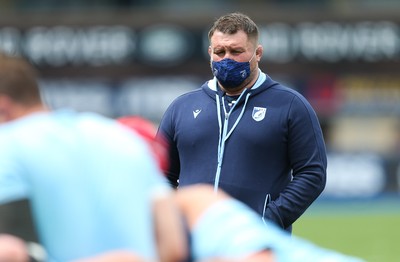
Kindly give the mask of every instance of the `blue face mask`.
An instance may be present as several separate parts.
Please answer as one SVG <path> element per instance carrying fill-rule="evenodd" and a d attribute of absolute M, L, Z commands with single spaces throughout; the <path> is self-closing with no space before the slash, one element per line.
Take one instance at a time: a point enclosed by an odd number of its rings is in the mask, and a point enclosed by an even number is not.
<path fill-rule="evenodd" d="M 238 62 L 232 59 L 226 58 L 220 61 L 212 61 L 212 72 L 213 74 L 224 88 L 227 89 L 235 88 L 241 85 L 244 81 L 246 79 L 250 76 L 250 61 L 253 59 L 254 55 L 249 62 Z"/>

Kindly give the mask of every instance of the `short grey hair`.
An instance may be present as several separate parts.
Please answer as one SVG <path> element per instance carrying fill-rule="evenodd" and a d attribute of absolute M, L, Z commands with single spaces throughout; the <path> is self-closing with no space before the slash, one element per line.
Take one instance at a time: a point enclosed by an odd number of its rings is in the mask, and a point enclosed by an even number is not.
<path fill-rule="evenodd" d="M 234 12 L 235 13 L 230 13 L 222 16 L 216 20 L 211 28 L 208 33 L 209 41 L 211 38 L 215 32 L 215 31 L 219 31 L 225 34 L 234 34 L 242 30 L 247 34 L 248 38 L 252 40 L 256 43 L 258 42 L 259 32 L 258 28 L 255 22 L 248 16 L 242 13 Z"/>

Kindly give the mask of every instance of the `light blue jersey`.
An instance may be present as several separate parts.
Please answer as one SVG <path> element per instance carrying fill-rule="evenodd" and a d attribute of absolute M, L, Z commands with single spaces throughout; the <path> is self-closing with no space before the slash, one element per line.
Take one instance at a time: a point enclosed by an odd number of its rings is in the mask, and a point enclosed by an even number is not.
<path fill-rule="evenodd" d="M 151 211 L 151 194 L 156 190 L 169 190 L 169 186 L 161 174 L 145 142 L 138 135 L 112 120 L 92 113 L 78 113 L 66 110 L 51 112 L 37 113 L 7 124 L 0 125 L 0 204 L 26 198 L 30 200 L 40 239 L 48 254 L 50 261 L 65 261 L 89 256 L 113 249 L 128 249 L 153 260 L 156 256 Z"/>
<path fill-rule="evenodd" d="M 197 261 L 215 257 L 232 259 L 239 258 L 244 258 L 249 255 L 268 249 L 272 250 L 275 258 L 277 262 L 296 262 L 300 261 L 309 262 L 362 262 L 362 260 L 354 257 L 349 256 L 330 250 L 319 247 L 305 240 L 292 236 L 268 221 L 263 222 L 255 212 L 240 202 L 234 199 L 230 199 L 220 201 L 213 205 L 202 215 L 192 231 L 192 250 L 194 259 Z"/>

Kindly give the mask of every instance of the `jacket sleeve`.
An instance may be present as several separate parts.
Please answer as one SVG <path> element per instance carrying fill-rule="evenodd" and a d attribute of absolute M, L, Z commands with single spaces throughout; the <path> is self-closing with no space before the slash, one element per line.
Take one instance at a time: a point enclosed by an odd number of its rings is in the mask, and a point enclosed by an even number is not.
<path fill-rule="evenodd" d="M 293 98 L 287 117 L 288 138 L 288 156 L 292 171 L 292 180 L 276 199 L 275 199 L 268 204 L 265 216 L 280 226 L 285 229 L 290 228 L 292 224 L 296 221 L 322 192 L 326 184 L 326 175 L 327 161 L 325 144 L 321 128 L 315 112 L 306 99 L 300 95 Z"/>
<path fill-rule="evenodd" d="M 166 111 L 163 116 L 158 129 L 157 136 L 161 136 L 164 141 L 165 141 L 168 148 L 168 169 L 164 172 L 170 184 L 173 188 L 177 188 L 179 184 L 180 163 L 179 156 L 176 143 L 174 138 L 175 136 L 175 126 L 173 120 L 173 110 L 171 105 Z"/>

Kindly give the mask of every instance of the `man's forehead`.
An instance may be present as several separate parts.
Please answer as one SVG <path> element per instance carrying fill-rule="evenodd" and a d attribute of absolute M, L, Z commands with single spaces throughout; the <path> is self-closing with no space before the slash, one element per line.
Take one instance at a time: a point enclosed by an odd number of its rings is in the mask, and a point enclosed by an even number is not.
<path fill-rule="evenodd" d="M 249 43 L 247 34 L 243 31 L 239 31 L 233 34 L 224 33 L 219 31 L 216 31 L 210 40 L 210 45 L 214 48 L 218 47 L 219 46 L 240 47 L 244 47 L 248 46 Z"/>

